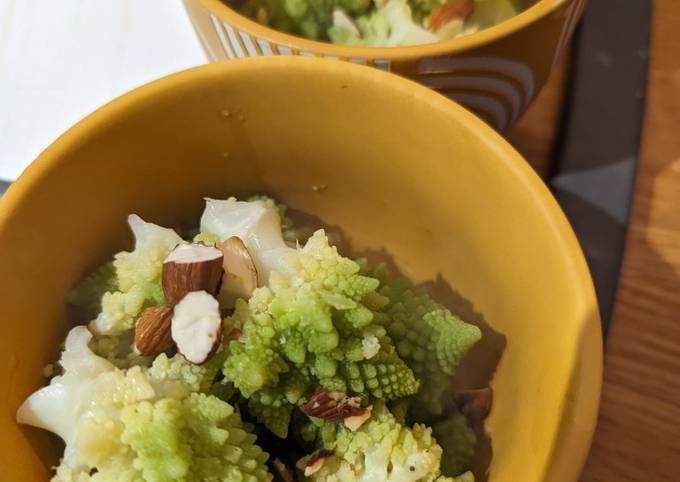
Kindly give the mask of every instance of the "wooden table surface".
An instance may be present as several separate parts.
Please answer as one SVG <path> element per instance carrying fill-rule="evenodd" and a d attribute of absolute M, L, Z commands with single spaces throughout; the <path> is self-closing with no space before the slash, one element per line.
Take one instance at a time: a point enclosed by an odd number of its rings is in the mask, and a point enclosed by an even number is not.
<path fill-rule="evenodd" d="M 591 453 L 582 477 L 582 482 L 680 482 L 680 32 L 680 3 L 675 0 L 656 0 L 653 4 L 651 59 L 642 149 L 631 220 L 614 313 L 605 349 L 605 371 L 600 415 Z M 558 119 L 556 114 L 563 99 L 563 87 L 567 69 L 563 66 L 522 121 L 510 132 L 509 139 L 542 174 L 549 162 Z"/>

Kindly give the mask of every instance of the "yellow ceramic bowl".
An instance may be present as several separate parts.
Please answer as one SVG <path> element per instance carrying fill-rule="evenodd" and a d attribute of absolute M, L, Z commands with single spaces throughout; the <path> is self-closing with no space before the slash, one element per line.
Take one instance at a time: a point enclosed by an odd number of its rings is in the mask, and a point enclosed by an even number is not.
<path fill-rule="evenodd" d="M 0 317 L 0 463 L 5 481 L 44 481 L 56 459 L 55 441 L 43 431 L 15 425 L 14 412 L 24 398 L 45 382 L 41 368 L 56 358 L 67 327 L 63 297 L 78 278 L 131 242 L 125 220 L 129 212 L 166 226 L 198 218 L 204 198 L 267 192 L 346 231 L 354 249 L 384 249 L 393 256 L 405 273 L 420 281 L 437 280 L 461 294 L 498 334 L 487 341 L 505 337 L 506 345 L 491 383 L 497 396 L 488 424 L 492 442 L 491 482 L 575 482 L 584 461 L 596 420 L 601 376 L 601 337 L 595 296 L 585 261 L 569 225 L 548 190 L 521 157 L 495 132 L 462 107 L 406 79 L 347 63 L 288 57 L 252 59 L 208 65 L 165 78 L 122 96 L 76 125 L 45 151 L 0 200 Z"/>
<path fill-rule="evenodd" d="M 370 65 L 408 77 L 434 89 L 464 105 L 497 129 L 503 131 L 518 119 L 545 83 L 553 67 L 569 40 L 585 6 L 587 0 L 538 0 L 529 8 L 510 20 L 468 36 L 432 44 L 397 48 L 368 48 L 344 46 L 309 40 L 267 28 L 233 10 L 220 0 L 183 0 L 204 48 L 210 59 L 217 60 L 254 56 L 288 55 L 317 56 L 347 60 L 354 63 Z"/>

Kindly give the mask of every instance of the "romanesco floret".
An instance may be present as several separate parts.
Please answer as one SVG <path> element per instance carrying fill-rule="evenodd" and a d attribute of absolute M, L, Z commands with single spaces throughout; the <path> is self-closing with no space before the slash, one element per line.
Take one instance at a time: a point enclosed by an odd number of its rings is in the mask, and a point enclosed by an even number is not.
<path fill-rule="evenodd" d="M 212 396 L 194 393 L 182 400 L 167 398 L 152 402 L 147 401 L 124 407 L 121 417 L 124 428 L 120 439 L 135 453 L 133 465 L 146 481 L 176 481 L 215 482 L 240 480 L 255 482 L 272 480 L 266 466 L 267 455 L 255 443 L 255 436 L 243 430 L 240 418 L 231 405 Z"/>
<path fill-rule="evenodd" d="M 248 410 L 250 414 L 263 424 L 276 436 L 282 438 L 286 438 L 289 430 L 289 423 L 294 405 L 291 404 L 275 390 L 263 390 L 253 394 L 248 401 Z"/>
<path fill-rule="evenodd" d="M 337 390 L 377 399 L 390 400 L 415 393 L 419 385 L 413 373 L 399 357 L 383 329 L 374 323 L 373 306 L 381 306 L 382 298 L 375 293 L 380 281 L 360 274 L 358 263 L 339 255 L 335 247 L 330 246 L 323 231 L 317 231 L 302 249 L 294 252 L 287 260 L 289 268 L 287 276 L 272 271 L 269 287 L 258 288 L 248 302 L 237 302 L 235 313 L 226 323 L 242 327 L 242 338 L 229 343 L 230 355 L 225 364 L 224 375 L 248 398 L 258 391 L 274 389 L 281 396 L 268 398 L 292 405 L 302 403 L 303 397 L 319 385 L 329 390 Z M 286 388 L 287 372 L 303 369 L 305 377 L 296 379 L 295 390 Z M 366 356 L 363 343 L 367 333 L 374 337 L 378 350 Z M 287 411 L 271 406 L 278 417 L 286 416 Z M 283 433 L 281 420 L 277 419 L 276 432 Z M 269 421 L 261 419 L 272 431 L 271 416 L 266 416 Z M 261 415 L 265 413 L 259 406 L 256 410 Z"/>
<path fill-rule="evenodd" d="M 385 310 L 387 317 L 385 321 L 388 334 L 393 339 L 399 354 L 418 375 L 442 372 L 452 376 L 467 351 L 481 338 L 481 332 L 476 326 L 466 323 L 455 316 L 447 309 L 432 300 L 424 288 L 416 288 L 407 280 L 403 278 L 382 286 L 380 292 L 391 300 Z"/>
<path fill-rule="evenodd" d="M 276 387 L 268 387 L 253 393 L 248 401 L 249 412 L 268 428 L 272 433 L 281 438 L 285 438 L 288 434 L 288 429 L 292 411 L 296 403 L 304 397 L 312 381 L 309 369 L 294 367 L 281 375 L 279 383 Z"/>
<path fill-rule="evenodd" d="M 161 354 L 156 357 L 146 373 L 151 381 L 156 384 L 161 384 L 168 390 L 174 389 L 181 390 L 183 389 L 189 392 L 209 392 L 217 375 L 220 371 L 227 355 L 225 351 L 221 351 L 202 365 L 197 365 L 188 361 L 182 355 L 177 354 L 170 358 L 165 354 Z"/>
<path fill-rule="evenodd" d="M 444 474 L 448 476 L 459 476 L 465 471 L 470 468 L 475 451 L 476 443 L 476 435 L 472 428 L 469 427 L 464 416 L 458 413 L 456 413 L 444 420 L 436 423 L 431 427 L 434 435 L 446 454 L 441 463 L 441 469 Z"/>
<path fill-rule="evenodd" d="M 475 478 L 473 473 L 470 471 L 468 471 L 456 477 L 451 477 L 443 475 L 436 479 L 435 482 L 475 482 Z"/>
<path fill-rule="evenodd" d="M 175 246 L 181 243 L 182 239 L 171 229 L 144 222 L 139 216 L 130 215 L 128 221 L 135 237 L 135 249 L 131 252 L 121 252 L 115 255 L 113 263 L 115 270 L 117 291 L 109 291 L 104 294 L 101 300 L 102 311 L 90 325 L 95 334 L 117 335 L 134 327 L 136 317 L 146 305 L 161 305 L 165 300 L 160 281 L 163 260 Z"/>
<path fill-rule="evenodd" d="M 252 416 L 280 438 L 287 438 L 293 417 L 293 438 L 302 450 L 329 449 L 334 453 L 309 480 L 329 482 L 379 480 L 389 482 L 474 482 L 469 472 L 476 436 L 459 413 L 442 422 L 443 398 L 451 393 L 450 379 L 463 356 L 480 337 L 479 329 L 460 320 L 406 280 L 390 281 L 383 266 L 367 276 L 365 264 L 342 257 L 322 229 L 313 234 L 302 248 L 282 236 L 281 229 L 296 233 L 283 208 L 264 196 L 247 202 L 208 199 L 196 240 L 212 244 L 236 235 L 244 242 L 256 268 L 258 286 L 247 300 L 239 298 L 222 325 L 224 343 L 201 365 L 191 363 L 180 354 L 145 357 L 133 351 L 135 321 L 144 308 L 165 303 L 161 282 L 163 260 L 182 239 L 172 230 L 148 223 L 133 214 L 128 220 L 136 239 L 134 251 L 121 253 L 87 278 L 73 291 L 70 301 L 88 310 L 101 310 L 89 327 L 77 326 L 68 333 L 60 361 L 63 371 L 25 401 L 17 413 L 17 421 L 55 432 L 67 444 L 53 482 L 191 482 L 270 481 L 266 454 L 256 444 L 251 425 L 244 423 L 229 401 L 235 398 L 246 416 Z M 326 421 L 305 414 L 314 412 L 296 409 L 319 390 L 360 397 L 362 407 L 371 406 L 360 426 Z M 286 8 L 312 8 L 314 1 L 342 3 L 345 8 L 360 8 L 366 0 L 286 0 Z M 433 429 L 417 423 L 412 421 L 434 421 Z M 448 455 L 441 461 L 443 446 Z M 324 14 L 315 10 L 310 18 Z"/>
<path fill-rule="evenodd" d="M 482 337 L 478 327 L 464 322 L 441 305 L 433 301 L 426 290 L 415 286 L 404 277 L 393 281 L 384 281 L 379 292 L 391 300 L 379 318 L 394 342 L 399 355 L 413 371 L 421 382 L 421 388 L 418 394 L 422 410 L 436 415 L 440 414 L 445 391 L 451 386 L 450 379 L 462 359 L 469 350 Z M 386 280 L 385 273 L 379 272 L 379 276 Z"/>
<path fill-rule="evenodd" d="M 80 446 L 89 457 L 87 464 L 76 467 L 61 463 L 52 482 L 110 482 L 127 481 L 169 482 L 244 481 L 259 482 L 272 480 L 265 464 L 268 456 L 255 443 L 255 436 L 245 430 L 233 407 L 215 397 L 202 394 L 192 394 L 183 399 L 167 398 L 122 404 L 117 417 L 111 415 L 111 406 L 88 414 L 79 426 Z"/>
<path fill-rule="evenodd" d="M 319 377 L 319 383 L 324 389 L 358 394 L 368 398 L 391 400 L 414 394 L 418 389 L 419 384 L 413 373 L 394 351 L 388 348 L 379 352 L 376 356 L 356 362 L 352 361 L 346 361 L 337 364 L 337 368 L 333 375 Z"/>
<path fill-rule="evenodd" d="M 410 428 L 400 425 L 383 403 L 379 402 L 374 405 L 371 418 L 354 433 L 339 423 L 325 423 L 321 430 L 321 446 L 334 451 L 334 456 L 327 460 L 319 471 L 312 475 L 309 480 L 323 482 L 381 481 L 392 482 L 432 482 L 440 476 L 440 461 L 443 451 L 431 434 L 431 429 L 419 424 Z"/>
<path fill-rule="evenodd" d="M 200 386 L 196 371 L 179 368 L 177 359 L 161 360 L 156 366 L 146 370 L 138 365 L 122 371 L 87 348 L 92 336 L 86 327 L 80 326 L 72 329 L 67 338 L 60 362 L 64 369 L 64 374 L 53 378 L 50 384 L 30 396 L 16 414 L 18 421 L 46 429 L 59 435 L 67 443 L 63 458 L 53 482 L 88 481 L 107 482 L 122 481 L 147 482 L 180 481 L 184 482 L 247 480 L 255 482 L 272 480 L 265 466 L 267 456 L 255 443 L 255 437 L 244 430 L 239 416 L 229 404 L 212 395 L 192 393 L 190 387 Z M 147 372 L 163 375 L 151 378 Z"/>
<path fill-rule="evenodd" d="M 101 309 L 101 301 L 104 293 L 118 290 L 118 282 L 115 268 L 113 262 L 107 262 L 102 265 L 79 281 L 67 296 L 67 302 L 84 309 L 87 314 L 95 317 Z"/>

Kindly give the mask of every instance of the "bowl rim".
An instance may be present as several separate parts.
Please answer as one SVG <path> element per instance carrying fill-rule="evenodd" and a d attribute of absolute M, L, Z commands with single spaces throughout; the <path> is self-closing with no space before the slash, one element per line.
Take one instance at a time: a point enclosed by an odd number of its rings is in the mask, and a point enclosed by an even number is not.
<path fill-rule="evenodd" d="M 192 85 L 200 85 L 201 78 L 217 78 L 226 76 L 244 77 L 264 70 L 285 71 L 292 69 L 332 76 L 338 71 L 346 71 L 361 82 L 378 82 L 438 111 L 444 111 L 465 125 L 489 150 L 497 153 L 502 165 L 535 200 L 536 209 L 542 211 L 548 227 L 555 235 L 564 254 L 564 265 L 575 281 L 575 312 L 579 314 L 579 323 L 575 328 L 576 335 L 565 356 L 570 376 L 565 388 L 565 402 L 559 408 L 559 422 L 550 440 L 543 441 L 551 446 L 541 481 L 575 482 L 584 464 L 596 426 L 602 383 L 602 335 L 598 308 L 591 276 L 578 241 L 566 217 L 547 187 L 530 165 L 504 138 L 472 113 L 460 105 L 412 80 L 366 66 L 326 59 L 294 56 L 254 57 L 207 64 L 181 71 L 148 83 L 120 96 L 96 110 L 70 128 L 45 149 L 27 168 L 0 199 L 0 233 L 6 231 L 22 201 L 38 189 L 42 181 L 51 176 L 58 176 L 60 166 L 68 161 L 68 154 L 107 125 L 113 125 L 141 103 Z M 557 477 L 547 476 L 557 467 L 561 468 Z"/>
<path fill-rule="evenodd" d="M 335 56 L 342 59 L 408 60 L 447 54 L 458 54 L 474 48 L 483 46 L 514 33 L 550 14 L 563 5 L 578 0 L 540 0 L 510 19 L 468 35 L 461 37 L 428 44 L 396 47 L 363 47 L 340 45 L 310 39 L 282 32 L 262 25 L 240 13 L 220 0 L 184 0 L 185 4 L 192 2 L 199 3 L 212 14 L 236 28 L 278 45 L 283 45 L 291 48 L 316 54 Z"/>

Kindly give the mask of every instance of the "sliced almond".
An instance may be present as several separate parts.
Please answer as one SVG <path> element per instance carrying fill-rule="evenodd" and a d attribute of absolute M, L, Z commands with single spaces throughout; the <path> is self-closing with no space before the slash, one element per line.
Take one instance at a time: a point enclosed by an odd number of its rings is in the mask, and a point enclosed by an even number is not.
<path fill-rule="evenodd" d="M 174 342 L 171 336 L 171 322 L 173 314 L 172 308 L 167 306 L 150 307 L 143 311 L 135 326 L 134 343 L 135 351 L 139 354 L 146 356 L 154 356 L 166 351 L 174 346 Z"/>
<path fill-rule="evenodd" d="M 304 472 L 305 477 L 308 477 L 319 471 L 323 466 L 326 460 L 334 455 L 334 451 L 326 449 L 322 449 L 300 459 L 297 464 L 297 467 Z"/>
<path fill-rule="evenodd" d="M 437 33 L 443 27 L 453 21 L 458 21 L 463 22 L 474 12 L 474 0 L 449 0 L 440 6 L 433 9 L 425 21 L 426 27 L 431 31 Z"/>
<path fill-rule="evenodd" d="M 177 304 L 188 292 L 203 291 L 213 295 L 217 293 L 222 275 L 222 253 L 218 248 L 196 243 L 178 245 L 168 256 L 164 261 L 162 272 L 162 287 L 169 305 Z"/>
<path fill-rule="evenodd" d="M 222 333 L 222 321 L 217 300 L 211 295 L 203 290 L 189 293 L 175 306 L 171 324 L 171 335 L 177 346 L 178 351 L 189 361 L 196 364 L 200 364 L 204 362 L 217 351 L 221 343 Z"/>
<path fill-rule="evenodd" d="M 222 252 L 223 256 L 222 267 L 224 273 L 218 295 L 218 300 L 221 306 L 227 308 L 234 308 L 236 299 L 242 298 L 247 300 L 256 288 L 258 283 L 256 267 L 248 250 L 241 239 L 235 236 L 233 236 L 216 244 L 216 248 Z"/>
<path fill-rule="evenodd" d="M 288 465 L 288 464 L 279 458 L 274 458 L 271 462 L 272 467 L 276 473 L 283 482 L 295 482 L 296 479 L 293 471 Z"/>
<path fill-rule="evenodd" d="M 456 393 L 454 397 L 455 403 L 462 414 L 468 419 L 469 423 L 474 424 L 482 422 L 488 415 L 491 409 L 493 396 L 492 389 L 488 387 L 480 389 L 463 390 Z"/>
<path fill-rule="evenodd" d="M 354 416 L 362 416 L 367 408 L 361 407 L 361 397 L 350 397 L 341 392 L 333 391 L 327 392 L 319 388 L 308 402 L 300 406 L 300 410 L 307 415 L 313 417 L 320 418 L 327 421 L 339 421 Z"/>
<path fill-rule="evenodd" d="M 240 340 L 240 342 L 243 335 L 242 330 L 241 330 L 237 328 L 232 328 L 227 335 L 227 340 Z"/>
<path fill-rule="evenodd" d="M 358 415 L 351 416 L 344 419 L 343 422 L 346 428 L 353 432 L 355 432 L 370 418 L 372 411 L 373 406 L 369 404 L 369 406 L 365 408 L 363 413 Z"/>

